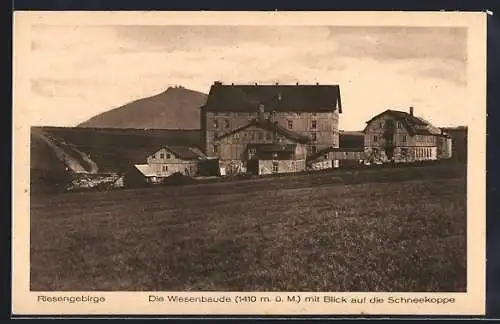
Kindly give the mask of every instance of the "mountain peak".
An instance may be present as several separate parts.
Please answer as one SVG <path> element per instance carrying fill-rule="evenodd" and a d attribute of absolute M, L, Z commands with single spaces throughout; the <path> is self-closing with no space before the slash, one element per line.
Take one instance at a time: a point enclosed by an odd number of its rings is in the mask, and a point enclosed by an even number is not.
<path fill-rule="evenodd" d="M 185 88 L 182 86 L 170 86 L 164 91 L 155 95 L 133 101 L 122 106 L 97 115 L 82 123 L 77 127 L 112 128 L 128 128 L 187 129 L 199 129 L 200 125 L 200 114 L 199 107 L 205 104 L 207 95 L 203 93 Z"/>

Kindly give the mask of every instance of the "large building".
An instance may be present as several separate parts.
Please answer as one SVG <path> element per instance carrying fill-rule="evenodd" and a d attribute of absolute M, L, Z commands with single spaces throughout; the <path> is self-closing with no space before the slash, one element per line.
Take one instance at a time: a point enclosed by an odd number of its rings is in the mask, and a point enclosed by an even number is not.
<path fill-rule="evenodd" d="M 413 107 L 410 107 L 409 112 L 393 110 L 387 110 L 375 116 L 366 122 L 364 142 L 365 150 L 369 160 L 372 162 L 385 162 L 389 161 L 400 162 L 409 162 L 429 160 L 446 159 L 451 158 L 452 150 L 452 145 L 451 138 L 440 129 L 434 126 L 423 118 L 415 116 Z"/>
<path fill-rule="evenodd" d="M 342 111 L 339 85 L 278 85 L 238 85 L 215 82 L 211 87 L 206 103 L 201 109 L 201 124 L 202 138 L 206 154 L 218 158 L 223 162 L 226 158 L 225 154 L 220 147 L 223 135 L 245 126 L 256 120 L 278 126 L 281 131 L 286 130 L 310 139 L 306 145 L 307 154 L 313 154 L 322 149 L 329 147 L 338 147 L 339 141 L 338 127 L 339 115 Z M 240 144 L 248 144 L 257 139 L 247 138 L 240 139 Z"/>

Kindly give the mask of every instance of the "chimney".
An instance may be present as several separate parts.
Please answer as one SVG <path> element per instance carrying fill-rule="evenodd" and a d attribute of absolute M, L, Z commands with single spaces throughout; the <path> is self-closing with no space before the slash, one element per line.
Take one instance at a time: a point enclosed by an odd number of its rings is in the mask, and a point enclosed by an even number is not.
<path fill-rule="evenodd" d="M 256 87 L 258 84 L 257 82 L 254 83 Z"/>
<path fill-rule="evenodd" d="M 411 105 L 411 107 L 409 107 L 409 114 L 412 116 L 414 116 L 414 109 Z"/>
<path fill-rule="evenodd" d="M 319 82 L 316 82 L 316 85 L 319 85 Z"/>
<path fill-rule="evenodd" d="M 296 82 L 297 87 L 299 84 L 299 82 Z"/>
<path fill-rule="evenodd" d="M 277 86 L 280 84 L 277 82 L 274 84 Z"/>
<path fill-rule="evenodd" d="M 258 109 L 258 119 L 259 121 L 263 121 L 264 120 L 264 116 L 265 110 L 264 104 L 259 104 Z"/>

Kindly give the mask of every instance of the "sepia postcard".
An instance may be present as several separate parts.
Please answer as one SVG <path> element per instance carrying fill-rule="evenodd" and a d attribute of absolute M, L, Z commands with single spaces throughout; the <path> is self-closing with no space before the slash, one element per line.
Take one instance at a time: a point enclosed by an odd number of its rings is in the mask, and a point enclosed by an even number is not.
<path fill-rule="evenodd" d="M 484 315 L 485 306 L 486 12 L 14 12 L 13 39 L 13 116 L 12 311 L 14 315 L 381 315 Z"/>

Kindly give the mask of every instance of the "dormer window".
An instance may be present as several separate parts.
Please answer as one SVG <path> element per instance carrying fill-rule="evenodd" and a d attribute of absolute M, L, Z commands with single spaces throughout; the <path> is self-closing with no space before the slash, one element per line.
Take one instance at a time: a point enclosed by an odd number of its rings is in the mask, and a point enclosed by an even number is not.
<path fill-rule="evenodd" d="M 164 153 L 160 153 L 160 159 L 164 159 L 165 158 L 165 154 Z"/>

